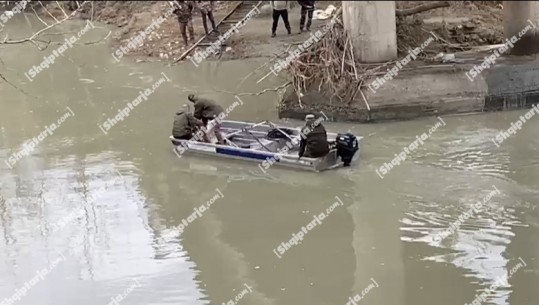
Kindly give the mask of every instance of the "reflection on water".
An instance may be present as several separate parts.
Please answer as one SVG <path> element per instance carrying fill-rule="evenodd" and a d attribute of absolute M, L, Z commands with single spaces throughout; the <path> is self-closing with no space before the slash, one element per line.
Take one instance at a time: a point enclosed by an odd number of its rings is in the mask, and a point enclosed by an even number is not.
<path fill-rule="evenodd" d="M 20 292 L 18 304 L 107 304 L 120 295 L 124 304 L 217 304 L 230 301 L 243 292 L 245 285 L 253 288 L 237 304 L 344 304 L 375 281 L 380 286 L 364 295 L 360 304 L 466 304 L 500 279 L 508 278 L 487 298 L 490 304 L 530 305 L 539 300 L 536 238 L 539 224 L 538 192 L 539 168 L 536 156 L 539 145 L 535 132 L 539 123 L 531 121 L 516 135 L 497 147 L 490 140 L 521 113 L 511 112 L 475 116 L 444 118 L 447 125 L 435 131 L 428 140 L 381 180 L 374 170 L 432 126 L 435 118 L 407 122 L 367 125 L 326 123 L 328 131 L 348 130 L 366 136 L 359 167 L 317 174 L 273 168 L 264 176 L 255 164 L 188 156 L 178 160 L 168 140 L 174 113 L 192 91 L 218 100 L 226 107 L 235 101 L 231 91 L 254 92 L 261 89 L 254 78 L 235 88 L 261 61 L 210 63 L 168 67 L 161 64 L 136 64 L 127 60 L 115 63 L 106 44 L 91 45 L 74 47 L 65 58 L 29 85 L 21 72 L 42 59 L 43 54 L 27 44 L 6 49 L 1 58 L 9 69 L 0 71 L 23 88 L 28 94 L 7 86 L 0 86 L 0 196 L 0 302 Z M 148 88 L 162 72 L 171 79 L 106 135 L 97 126 L 132 100 L 141 88 Z M 247 98 L 230 116 L 232 120 L 275 120 L 275 94 Z M 2 161 L 62 114 L 68 105 L 76 114 L 10 169 Z M 280 259 L 271 251 L 334 201 L 335 195 L 342 199 L 345 208 L 337 209 Z M 215 194 L 217 188 L 224 195 L 180 234 L 163 238 L 166 232 L 178 225 Z M 494 186 L 501 191 L 440 242 L 432 238 L 452 226 L 471 206 L 491 192 Z M 31 282 L 39 270 L 55 265 L 41 280 Z M 521 258 L 527 265 L 509 274 Z M 30 289 L 21 293 L 27 282 Z"/>
<path fill-rule="evenodd" d="M 69 158 L 51 168 L 37 172 L 29 179 L 16 179 L 14 183 L 4 178 L 2 182 L 2 192 L 8 204 L 2 205 L 0 234 L 3 238 L 1 256 L 8 274 L 9 284 L 1 286 L 1 295 L 8 295 L 21 287 L 30 278 L 27 274 L 50 264 L 51 260 L 61 256 L 67 258 L 50 272 L 42 283 L 33 287 L 29 294 L 20 301 L 24 304 L 44 304 L 39 291 L 56 290 L 66 285 L 74 289 L 91 290 L 96 289 L 95 300 L 103 301 L 124 290 L 123 286 L 134 278 L 140 279 L 143 288 L 134 290 L 129 304 L 135 304 L 144 299 L 143 291 L 148 289 L 147 284 L 156 285 L 151 289 L 154 293 L 173 284 L 178 294 L 171 294 L 165 298 L 172 302 L 181 301 L 184 295 L 193 296 L 198 289 L 194 285 L 194 264 L 187 261 L 186 254 L 179 251 L 174 262 L 162 262 L 153 246 L 153 231 L 148 220 L 148 216 L 159 217 L 146 208 L 146 199 L 139 192 L 138 178 L 129 174 L 134 164 L 123 163 L 116 157 L 105 153 L 101 155 L 88 155 L 85 159 Z M 57 304 L 62 298 L 50 298 L 46 304 Z M 180 269 L 170 269 L 173 264 Z"/>

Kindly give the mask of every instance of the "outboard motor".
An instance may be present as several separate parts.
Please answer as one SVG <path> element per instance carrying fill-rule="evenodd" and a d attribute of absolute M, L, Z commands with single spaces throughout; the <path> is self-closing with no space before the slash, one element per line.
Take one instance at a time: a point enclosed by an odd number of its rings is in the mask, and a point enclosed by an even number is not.
<path fill-rule="evenodd" d="M 358 141 L 355 135 L 349 133 L 344 134 L 338 134 L 336 140 L 337 155 L 341 157 L 341 159 L 344 163 L 344 166 L 349 166 L 352 160 L 354 155 L 359 149 L 358 145 Z"/>

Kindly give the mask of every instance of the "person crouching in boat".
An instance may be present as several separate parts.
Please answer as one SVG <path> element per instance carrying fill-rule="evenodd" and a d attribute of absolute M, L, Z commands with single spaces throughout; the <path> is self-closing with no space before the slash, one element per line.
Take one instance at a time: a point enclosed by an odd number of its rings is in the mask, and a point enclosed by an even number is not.
<path fill-rule="evenodd" d="M 327 140 L 327 133 L 324 127 L 319 120 L 315 120 L 315 116 L 312 114 L 310 114 L 305 117 L 306 122 L 305 126 L 301 130 L 301 138 L 299 152 L 299 160 L 302 156 L 313 158 L 317 158 L 322 157 L 328 154 L 329 150 L 329 144 Z"/>
<path fill-rule="evenodd" d="M 220 131 L 220 119 L 218 118 L 219 114 L 223 113 L 223 108 L 215 102 L 209 99 L 201 98 L 193 94 L 188 95 L 188 100 L 194 104 L 194 117 L 198 119 L 202 120 L 203 124 L 206 128 L 207 137 L 212 130 L 213 130 L 219 144 L 224 145 L 225 143 Z M 205 141 L 209 142 L 208 138 L 206 137 Z"/>
<path fill-rule="evenodd" d="M 203 126 L 203 122 L 197 119 L 188 111 L 187 107 L 184 103 L 183 109 L 177 112 L 174 120 L 172 134 L 175 139 L 190 140 L 195 134 L 199 127 Z"/>

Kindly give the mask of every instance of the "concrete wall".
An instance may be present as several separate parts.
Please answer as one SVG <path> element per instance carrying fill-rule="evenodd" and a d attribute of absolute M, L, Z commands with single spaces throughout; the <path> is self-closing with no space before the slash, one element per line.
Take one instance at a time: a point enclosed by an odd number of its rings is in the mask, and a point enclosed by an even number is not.
<path fill-rule="evenodd" d="M 365 103 L 360 95 L 349 106 L 315 89 L 307 92 L 302 101 L 304 108 L 299 110 L 297 97 L 293 92 L 287 96 L 280 110 L 280 117 L 302 119 L 306 113 L 315 113 L 322 111 L 335 121 L 373 122 L 393 120 L 406 120 L 426 116 L 471 113 L 477 112 L 509 110 L 527 108 L 539 103 L 539 58 L 529 60 L 518 60 L 518 63 L 506 61 L 484 71 L 475 78 L 473 82 L 466 77 L 464 73 L 474 66 L 468 65 L 450 66 L 444 69 L 419 69 L 412 72 L 401 72 L 398 77 L 386 83 L 374 93 L 367 89 L 363 91 L 370 106 L 371 110 L 367 110 Z"/>
<path fill-rule="evenodd" d="M 396 59 L 397 55 L 396 21 L 395 10 L 395 1 L 342 1 L 343 15 L 343 20 L 344 26 L 350 36 L 355 52 L 360 62 L 372 63 L 373 62 L 384 62 Z"/>

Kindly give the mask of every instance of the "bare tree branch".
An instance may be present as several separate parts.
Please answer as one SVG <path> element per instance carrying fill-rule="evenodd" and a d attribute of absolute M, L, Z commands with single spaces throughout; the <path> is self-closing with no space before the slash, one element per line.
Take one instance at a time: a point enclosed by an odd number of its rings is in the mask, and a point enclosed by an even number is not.
<path fill-rule="evenodd" d="M 36 10 L 35 10 L 33 6 L 31 8 L 38 19 L 39 20 L 46 26 L 49 25 L 41 18 L 40 18 Z"/>
<path fill-rule="evenodd" d="M 57 22 L 59 21 L 54 17 L 55 16 L 51 14 L 46 7 L 40 0 L 39 3 L 41 5 L 42 9 L 46 11 L 49 16 Z M 35 14 L 36 14 L 37 17 L 38 15 L 36 11 L 35 11 L 33 7 L 31 8 L 33 9 Z M 45 22 L 42 22 L 46 25 L 49 25 Z"/>
<path fill-rule="evenodd" d="M 399 16 L 406 16 L 418 13 L 425 11 L 443 7 L 449 7 L 450 3 L 447 1 L 439 1 L 437 2 L 431 2 L 417 6 L 413 8 L 407 9 L 396 10 L 396 15 Z"/>
<path fill-rule="evenodd" d="M 224 93 L 231 94 L 239 96 L 258 96 L 268 92 L 278 92 L 283 89 L 287 87 L 292 84 L 292 81 L 289 81 L 277 87 L 273 88 L 267 88 L 261 91 L 254 93 L 241 93 L 233 92 L 222 90 L 214 90 L 216 91 Z"/>
<path fill-rule="evenodd" d="M 57 21 L 56 22 L 48 25 L 44 28 L 36 32 L 32 35 L 29 37 L 23 39 L 17 40 L 8 40 L 7 37 L 2 41 L 0 41 L 0 44 L 17 44 L 29 42 L 36 44 L 36 39 L 39 35 L 48 30 L 66 21 L 76 15 L 82 8 L 85 4 L 89 3 L 89 1 L 84 1 L 79 8 L 78 8 L 72 12 L 68 15 L 67 15 L 64 10 L 64 14 L 67 16 L 66 17 L 60 20 L 54 19 Z"/>

